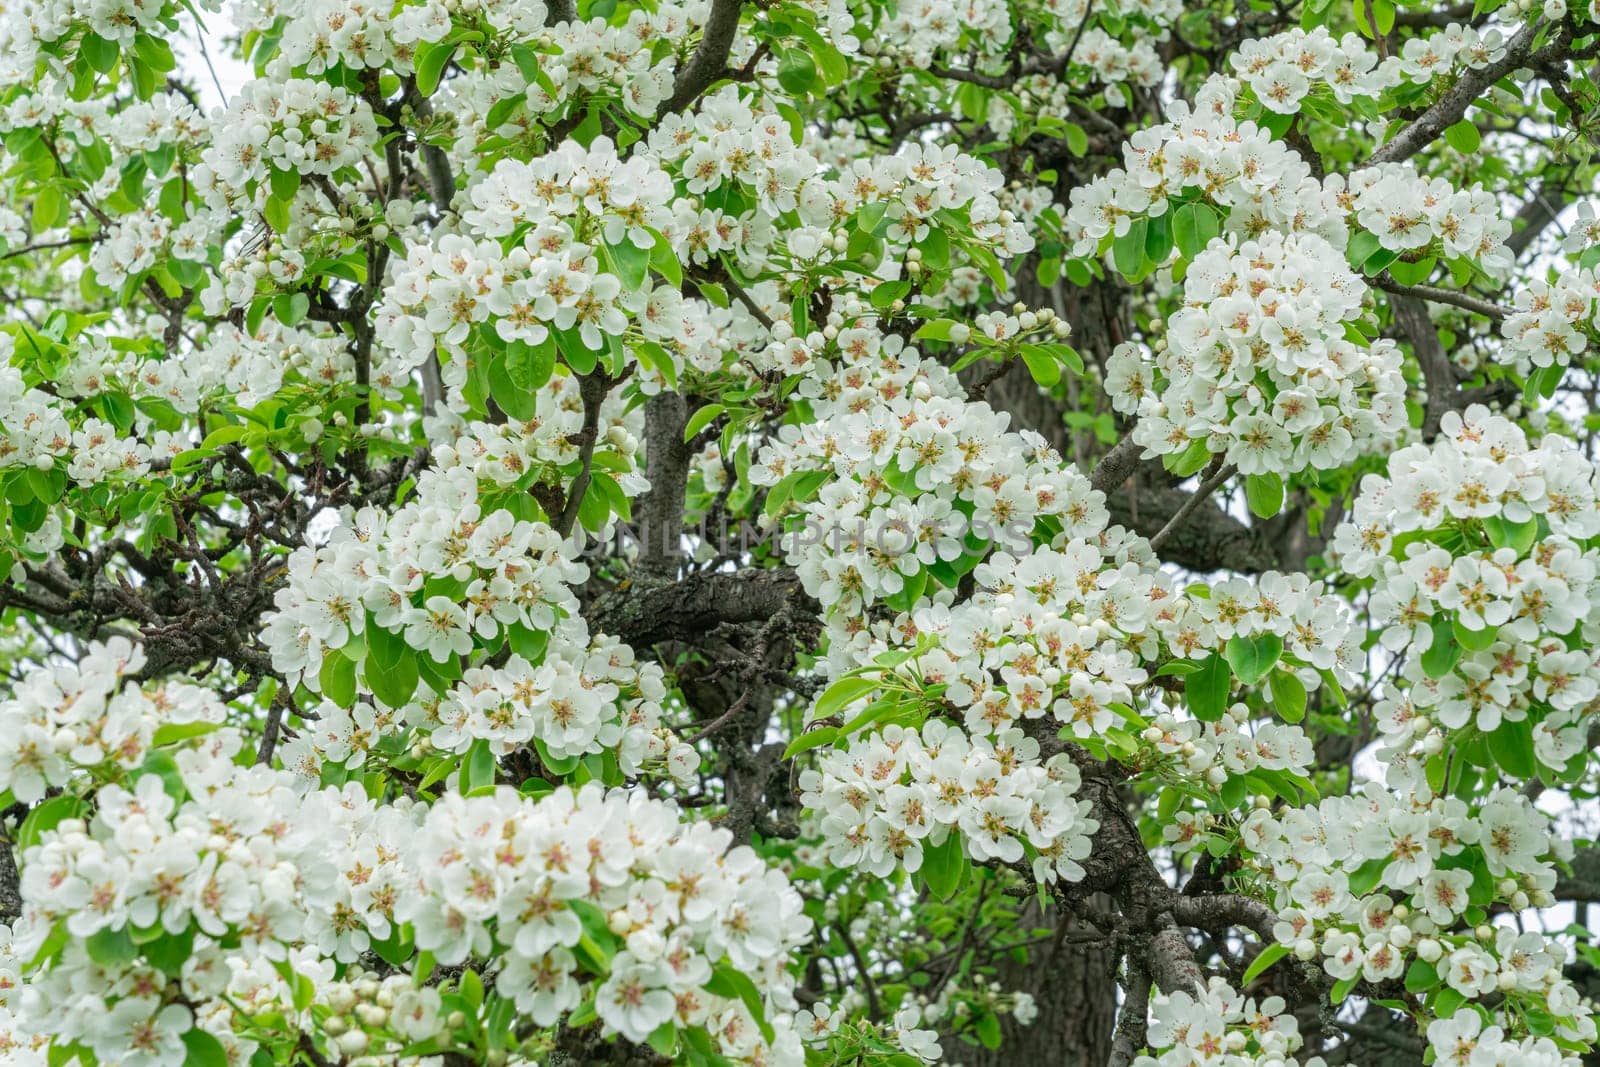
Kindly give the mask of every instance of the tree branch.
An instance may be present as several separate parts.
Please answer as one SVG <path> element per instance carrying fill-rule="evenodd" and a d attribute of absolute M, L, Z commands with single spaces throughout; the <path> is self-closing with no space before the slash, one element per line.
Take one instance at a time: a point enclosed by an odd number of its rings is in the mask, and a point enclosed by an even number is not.
<path fill-rule="evenodd" d="M 1403 285 L 1394 280 L 1387 272 L 1383 272 L 1374 281 L 1377 286 L 1390 294 L 1450 305 L 1485 316 L 1497 322 L 1503 320 L 1507 313 L 1505 309 L 1494 303 L 1456 291 L 1425 285 Z"/>
<path fill-rule="evenodd" d="M 587 620 L 598 630 L 640 648 L 664 641 L 684 639 L 723 624 L 764 621 L 793 606 L 815 615 L 820 610 L 803 592 L 792 570 L 755 568 L 731 572 L 693 573 L 679 581 L 652 586 L 642 580 L 599 596 L 586 613 Z"/>
<path fill-rule="evenodd" d="M 1461 119 L 1467 108 L 1489 87 L 1507 73 L 1524 64 L 1531 52 L 1535 37 L 1543 20 L 1536 17 L 1524 25 L 1511 40 L 1499 59 L 1481 68 L 1470 68 L 1431 106 L 1368 159 L 1366 166 L 1407 160 L 1440 137 L 1445 129 Z M 1557 55 L 1564 51 L 1567 40 L 1564 29 L 1546 51 Z"/>
<path fill-rule="evenodd" d="M 700 44 L 676 79 L 672 95 L 657 110 L 658 119 L 686 108 L 709 87 L 728 73 L 726 62 L 736 35 L 744 0 L 714 0 L 704 27 Z"/>
<path fill-rule="evenodd" d="M 1237 473 L 1237 467 L 1232 464 L 1224 464 L 1204 480 L 1172 517 L 1150 541 L 1152 550 L 1158 550 L 1184 522 L 1193 511 L 1211 495 L 1222 483 Z"/>

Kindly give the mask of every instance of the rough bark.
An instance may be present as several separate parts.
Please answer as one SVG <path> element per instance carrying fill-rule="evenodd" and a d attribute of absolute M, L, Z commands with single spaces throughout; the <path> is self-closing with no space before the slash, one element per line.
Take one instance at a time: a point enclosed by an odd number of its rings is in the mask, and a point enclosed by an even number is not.
<path fill-rule="evenodd" d="M 1030 909 L 1018 925 L 1048 925 L 1059 934 L 1055 940 L 1031 949 L 1026 963 L 1009 962 L 998 969 L 996 978 L 1005 990 L 1026 990 L 1034 996 L 1039 1013 L 1030 1025 L 1021 1025 L 1009 1016 L 1002 1018 L 1003 1043 L 998 1050 L 947 1044 L 946 1054 L 969 1067 L 1006 1067 L 1012 1063 L 1056 1067 L 1104 1067 L 1109 1058 L 1116 1019 L 1116 954 L 1113 947 L 1071 939 L 1085 929 L 1074 917 L 1052 906 L 1043 917 Z"/>
<path fill-rule="evenodd" d="M 648 400 L 646 407 L 646 471 L 651 487 L 637 510 L 642 530 L 639 566 L 643 571 L 660 575 L 670 575 L 676 572 L 681 553 L 682 526 L 687 470 L 691 455 L 683 439 L 683 430 L 689 416 L 687 397 L 680 393 L 664 392 Z"/>
<path fill-rule="evenodd" d="M 0 925 L 9 925 L 22 914 L 22 902 L 20 894 L 20 880 L 10 843 L 0 838 Z"/>
<path fill-rule="evenodd" d="M 585 614 L 594 628 L 617 637 L 637 648 L 669 640 L 684 640 L 719 625 L 763 622 L 782 612 L 788 605 L 809 606 L 811 615 L 816 613 L 814 603 L 804 594 L 792 569 L 754 569 L 728 572 L 692 574 L 676 582 L 652 585 L 648 579 L 636 579 L 633 583 L 601 595 Z"/>
<path fill-rule="evenodd" d="M 1221 509 L 1214 501 L 1206 501 L 1192 511 L 1162 544 L 1158 554 L 1164 560 L 1193 570 L 1208 571 L 1226 568 L 1244 573 L 1255 573 L 1278 566 L 1278 556 L 1265 530 L 1249 526 Z M 1111 520 L 1148 537 L 1161 530 L 1192 495 L 1189 491 L 1161 485 L 1136 485 L 1109 495 L 1108 504 Z"/>

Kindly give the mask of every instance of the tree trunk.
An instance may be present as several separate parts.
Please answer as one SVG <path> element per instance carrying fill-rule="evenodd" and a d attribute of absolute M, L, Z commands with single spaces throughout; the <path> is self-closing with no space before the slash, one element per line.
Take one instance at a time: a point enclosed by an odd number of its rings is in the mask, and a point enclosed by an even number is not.
<path fill-rule="evenodd" d="M 1055 941 L 1031 947 L 1027 963 L 1007 962 L 995 977 L 1005 992 L 1025 991 L 1034 995 L 1039 1015 L 1028 1025 L 1021 1025 L 1008 1015 L 1002 1018 L 1003 1042 L 997 1051 L 952 1040 L 945 1041 L 945 1058 L 968 1067 L 1105 1067 L 1109 1058 L 1116 1014 L 1116 955 L 1107 945 L 1070 940 L 1082 934 L 1082 925 L 1052 907 L 1042 921 L 1025 913 L 1018 926 L 1049 925 L 1059 934 Z"/>

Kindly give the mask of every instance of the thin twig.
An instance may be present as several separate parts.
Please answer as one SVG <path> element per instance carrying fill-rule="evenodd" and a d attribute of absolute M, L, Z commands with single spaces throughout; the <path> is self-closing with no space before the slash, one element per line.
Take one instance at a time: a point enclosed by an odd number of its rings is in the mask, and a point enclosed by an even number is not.
<path fill-rule="evenodd" d="M 1384 291 L 1398 295 L 1410 296 L 1430 302 L 1446 304 L 1479 314 L 1498 322 L 1504 319 L 1508 313 L 1506 309 L 1494 303 L 1456 291 L 1427 285 L 1404 285 L 1396 281 L 1387 271 L 1375 278 L 1375 284 Z"/>
<path fill-rule="evenodd" d="M 1210 494 L 1226 480 L 1238 472 L 1235 464 L 1226 464 L 1205 480 L 1174 514 L 1158 533 L 1149 540 L 1152 550 L 1158 549 Z"/>

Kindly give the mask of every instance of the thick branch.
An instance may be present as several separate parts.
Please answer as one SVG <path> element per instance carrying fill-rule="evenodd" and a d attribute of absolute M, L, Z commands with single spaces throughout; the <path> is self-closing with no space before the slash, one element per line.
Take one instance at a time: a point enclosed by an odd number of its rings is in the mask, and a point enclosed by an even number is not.
<path fill-rule="evenodd" d="M 1497 322 L 1506 317 L 1507 311 L 1497 304 L 1460 292 L 1427 285 L 1401 285 L 1386 272 L 1375 278 L 1375 285 L 1393 295 L 1450 305 L 1485 316 Z"/>
<path fill-rule="evenodd" d="M 1161 560 L 1195 571 L 1228 570 L 1241 573 L 1255 573 L 1283 567 L 1279 552 L 1282 540 L 1255 526 L 1248 525 L 1209 500 L 1194 509 L 1185 521 L 1168 536 L 1159 553 Z M 1175 487 L 1145 484 L 1142 478 L 1127 489 L 1110 493 L 1107 501 L 1112 521 L 1147 537 L 1161 530 L 1193 494 Z"/>
<path fill-rule="evenodd" d="M 677 78 L 672 95 L 658 109 L 657 118 L 683 110 L 728 72 L 726 62 L 735 38 L 742 8 L 742 0 L 714 0 L 704 28 L 700 44 Z"/>
<path fill-rule="evenodd" d="M 673 583 L 650 587 L 641 583 L 611 591 L 597 599 L 585 615 L 596 629 L 615 636 L 638 648 L 669 640 L 682 640 L 720 625 L 764 621 L 794 604 L 815 613 L 817 607 L 805 596 L 794 573 L 787 569 L 748 569 L 735 572 L 695 573 Z"/>
<path fill-rule="evenodd" d="M 20 893 L 20 880 L 10 842 L 0 836 L 0 925 L 11 925 L 22 913 L 23 905 Z"/>
<path fill-rule="evenodd" d="M 1444 350 L 1425 304 L 1415 296 L 1395 294 L 1390 301 L 1396 324 L 1411 344 L 1426 382 L 1427 400 L 1422 432 L 1424 440 L 1431 440 L 1437 434 L 1442 416 L 1455 407 L 1458 387 L 1454 366 Z"/>
<path fill-rule="evenodd" d="M 691 451 L 682 437 L 689 413 L 687 399 L 680 393 L 664 392 L 649 399 L 646 406 L 646 474 L 652 488 L 640 503 L 641 545 L 639 564 L 643 570 L 668 576 L 676 572 L 680 555 L 685 494 Z"/>
<path fill-rule="evenodd" d="M 1525 24 L 1511 40 L 1499 59 L 1481 68 L 1470 68 L 1427 110 L 1371 156 L 1366 165 L 1404 161 L 1416 154 L 1440 137 L 1445 129 L 1461 119 L 1466 110 L 1489 87 L 1509 72 L 1524 64 L 1532 50 L 1534 39 L 1543 20 L 1536 18 Z M 1560 50 L 1565 48 L 1564 33 L 1550 48 Z"/>

